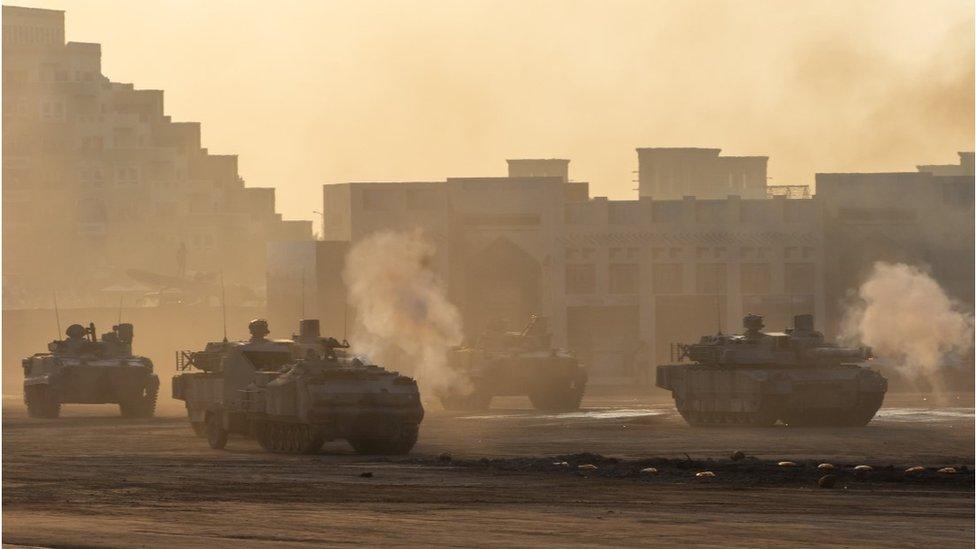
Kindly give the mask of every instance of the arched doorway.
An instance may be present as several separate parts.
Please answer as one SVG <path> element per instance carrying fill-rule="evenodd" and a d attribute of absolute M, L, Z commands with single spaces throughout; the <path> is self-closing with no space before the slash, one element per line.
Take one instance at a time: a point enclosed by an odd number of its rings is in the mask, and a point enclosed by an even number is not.
<path fill-rule="evenodd" d="M 480 334 L 488 322 L 495 319 L 505 319 L 510 330 L 520 329 L 530 314 L 541 313 L 541 267 L 538 261 L 520 247 L 506 238 L 499 238 L 480 251 L 470 256 L 465 268 L 465 305 L 463 313 L 466 334 L 470 339 Z"/>

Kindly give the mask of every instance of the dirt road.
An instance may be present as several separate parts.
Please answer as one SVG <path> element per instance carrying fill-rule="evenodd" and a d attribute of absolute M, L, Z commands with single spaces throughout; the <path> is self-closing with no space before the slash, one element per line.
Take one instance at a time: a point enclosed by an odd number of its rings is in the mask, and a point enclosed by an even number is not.
<path fill-rule="evenodd" d="M 713 546 L 834 545 L 971 547 L 973 543 L 973 419 L 972 394 L 936 408 L 920 397 L 891 395 L 876 421 L 862 429 L 690 429 L 682 423 L 665 400 L 648 403 L 646 398 L 588 397 L 582 413 L 538 415 L 522 399 L 498 400 L 490 413 L 448 414 L 429 404 L 418 445 L 410 456 L 389 458 L 355 456 L 343 443 L 328 444 L 316 457 L 263 454 L 252 440 L 232 440 L 225 451 L 213 451 L 191 432 L 179 408 L 168 404 L 154 420 L 120 420 L 112 406 L 66 406 L 63 420 L 29 420 L 18 401 L 3 400 L 3 543 L 42 546 L 181 546 L 346 545 L 356 542 L 377 545 L 615 546 L 704 544 Z M 816 488 L 816 464 L 823 460 L 839 465 L 838 484 L 831 490 Z M 853 476 L 851 465 L 868 462 L 876 471 L 863 480 Z M 931 468 L 921 476 L 907 479 L 901 471 L 912 464 Z M 657 476 L 640 475 L 639 468 L 652 463 L 660 470 Z M 695 471 L 715 470 L 715 479 L 695 480 Z M 957 475 L 939 475 L 934 469 L 950 465 L 958 468 Z M 735 449 L 751 457 L 734 463 L 726 458 Z M 780 460 L 797 461 L 798 468 L 786 470 L 775 465 Z M 583 462 L 595 464 L 596 470 L 578 469 Z"/>

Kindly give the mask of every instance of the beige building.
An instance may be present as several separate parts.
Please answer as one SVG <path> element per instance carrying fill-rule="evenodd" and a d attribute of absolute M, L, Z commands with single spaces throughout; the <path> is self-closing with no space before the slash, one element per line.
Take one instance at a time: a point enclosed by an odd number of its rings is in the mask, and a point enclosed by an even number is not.
<path fill-rule="evenodd" d="M 767 187 L 767 156 L 722 156 L 718 148 L 638 148 L 639 173 L 639 196 L 663 200 L 681 199 L 684 195 L 707 199 L 722 199 L 731 194 L 746 198 L 766 199 Z"/>
<path fill-rule="evenodd" d="M 439 182 L 355 183 L 324 186 L 324 244 L 273 247 L 269 270 L 282 280 L 291 280 L 291 292 L 269 289 L 271 313 L 285 319 L 299 316 L 294 289 L 300 273 L 292 265 L 304 265 L 305 279 L 328 280 L 332 297 L 341 299 L 341 251 L 374 231 L 422 228 L 438 249 L 432 265 L 446 282 L 449 298 L 460 308 L 467 336 L 477 335 L 490 319 L 504 318 L 514 330 L 533 312 L 549 316 L 557 344 L 573 349 L 586 361 L 595 383 L 631 383 L 646 376 L 647 367 L 669 359 L 671 343 L 692 341 L 715 330 L 737 331 L 745 312 L 765 313 L 770 329 L 783 329 L 794 314 L 811 313 L 823 317 L 822 248 L 816 206 L 813 200 L 766 199 L 731 196 L 710 199 L 682 198 L 666 201 L 643 196 L 636 200 L 618 201 L 588 197 L 588 183 L 569 181 L 568 160 L 510 160 L 508 177 L 452 178 Z M 351 313 L 336 314 L 344 305 L 319 302 L 326 329 L 336 334 Z"/>
<path fill-rule="evenodd" d="M 228 281 L 259 286 L 264 283 L 266 241 L 312 238 L 309 221 L 283 221 L 275 211 L 275 189 L 246 187 L 237 170 L 237 156 L 213 155 L 201 146 L 200 123 L 174 122 L 165 114 L 162 90 L 136 90 L 132 84 L 115 83 L 102 74 L 100 44 L 65 42 L 64 12 L 3 6 L 3 267 L 5 307 L 36 306 L 34 295 L 48 306 L 52 288 L 60 291 L 65 301 L 94 297 L 103 286 L 131 283 L 124 273 L 131 268 L 177 274 L 179 249 L 185 245 L 188 271 L 223 271 Z"/>
<path fill-rule="evenodd" d="M 826 256 L 825 289 L 830 332 L 836 332 L 836 324 L 843 316 L 843 302 L 848 291 L 863 282 L 875 261 L 902 262 L 928 269 L 950 296 L 973 309 L 974 243 L 974 169 L 972 152 L 960 152 L 960 164 L 919 166 L 917 172 L 893 173 L 825 173 L 816 175 L 816 199 L 822 210 Z"/>

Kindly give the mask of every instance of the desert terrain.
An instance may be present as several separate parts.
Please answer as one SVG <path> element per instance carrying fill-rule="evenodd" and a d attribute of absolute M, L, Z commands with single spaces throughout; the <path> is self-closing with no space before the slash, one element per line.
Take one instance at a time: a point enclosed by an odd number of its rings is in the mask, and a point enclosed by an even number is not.
<path fill-rule="evenodd" d="M 374 546 L 426 545 L 449 546 L 667 546 L 695 544 L 713 546 L 894 546 L 973 547 L 974 441 L 973 394 L 953 395 L 937 404 L 923 395 L 890 394 L 877 418 L 868 427 L 851 429 L 735 428 L 693 429 L 685 425 L 664 396 L 588 395 L 579 413 L 543 414 L 531 410 L 525 398 L 496 399 L 489 413 L 447 413 L 430 401 L 417 446 L 408 457 L 357 456 L 341 441 L 328 444 L 318 456 L 264 454 L 252 440 L 232 439 L 224 451 L 212 450 L 192 433 L 179 405 L 162 395 L 158 417 L 150 420 L 120 420 L 114 406 L 65 405 L 61 420 L 29 419 L 17 394 L 3 399 L 3 543 L 10 546 L 85 547 L 341 546 L 358 543 Z M 817 487 L 817 463 L 835 463 L 837 482 L 831 490 Z M 857 464 L 871 464 L 875 471 L 860 479 L 851 470 Z M 906 477 L 904 468 L 919 465 L 929 468 L 922 474 Z M 715 478 L 695 479 L 695 472 L 713 470 Z M 638 472 L 649 465 L 659 469 L 654 477 Z M 955 476 L 935 472 L 944 466 L 956 467 Z M 737 449 L 748 457 L 733 462 L 728 456 Z M 781 460 L 795 461 L 797 467 L 779 467 Z"/>

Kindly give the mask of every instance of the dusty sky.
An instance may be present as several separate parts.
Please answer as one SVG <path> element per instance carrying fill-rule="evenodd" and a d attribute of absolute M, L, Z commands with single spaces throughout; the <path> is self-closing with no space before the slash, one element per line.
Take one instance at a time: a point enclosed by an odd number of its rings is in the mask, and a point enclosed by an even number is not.
<path fill-rule="evenodd" d="M 368 1 L 326 2 L 300 1 L 24 0 L 4 3 L 67 10 L 67 40 L 103 43 L 103 72 L 114 80 L 166 91 L 167 112 L 177 121 L 202 121 L 204 145 L 217 154 L 239 154 L 241 173 L 250 186 L 277 186 L 279 210 L 288 218 L 310 218 L 321 205 L 321 183 L 375 180 L 439 180 L 449 176 L 504 175 L 506 158 L 521 157 L 570 157 L 572 177 L 591 182 L 591 194 L 622 198 L 635 197 L 636 146 L 715 146 L 730 154 L 769 154 L 772 184 L 812 184 L 815 171 L 913 170 L 916 163 L 955 163 L 956 151 L 973 149 L 973 1 L 643 1 Z"/>

